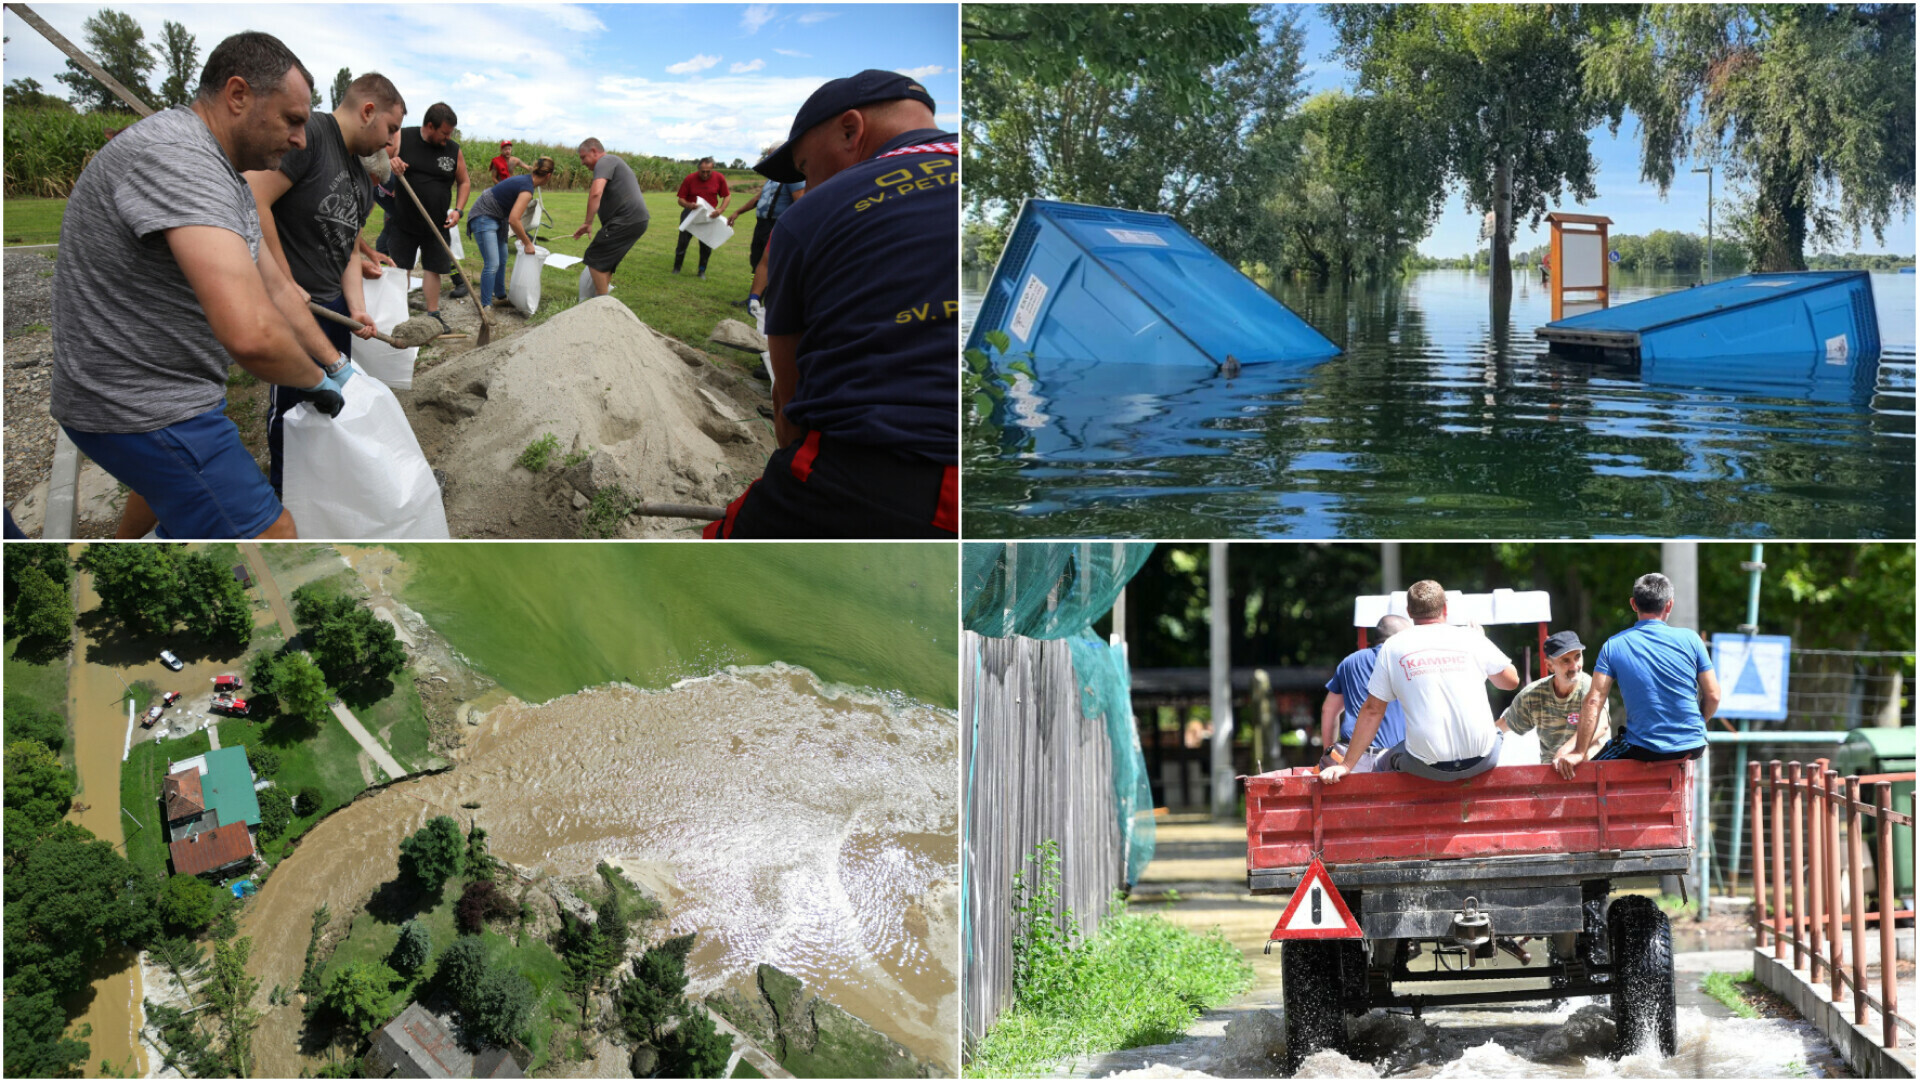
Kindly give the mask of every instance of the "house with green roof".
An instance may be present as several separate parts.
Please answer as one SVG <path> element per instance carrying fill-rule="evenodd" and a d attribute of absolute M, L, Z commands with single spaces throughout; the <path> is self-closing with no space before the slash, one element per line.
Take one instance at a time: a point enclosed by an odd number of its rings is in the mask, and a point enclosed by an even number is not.
<path fill-rule="evenodd" d="M 176 872 L 220 875 L 249 865 L 258 851 L 253 838 L 262 822 L 253 772 L 242 746 L 233 746 L 170 764 L 162 795 L 170 849 Z"/>

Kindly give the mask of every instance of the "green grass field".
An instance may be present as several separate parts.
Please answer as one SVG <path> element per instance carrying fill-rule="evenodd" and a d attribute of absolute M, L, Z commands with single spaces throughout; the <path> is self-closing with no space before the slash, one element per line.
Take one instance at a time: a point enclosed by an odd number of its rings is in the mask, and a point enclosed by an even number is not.
<path fill-rule="evenodd" d="M 7 198 L 4 203 L 4 227 L 0 230 L 7 245 L 53 244 L 58 242 L 61 223 L 66 203 L 65 198 Z"/>
<path fill-rule="evenodd" d="M 13 702 L 67 716 L 66 703 L 68 682 L 65 656 L 50 663 L 36 664 L 14 656 L 20 640 L 16 638 L 6 642 L 4 669 L 4 696 L 7 702 Z M 72 748 L 71 718 L 68 717 L 68 738 L 61 757 L 71 766 Z"/>
<path fill-rule="evenodd" d="M 135 744 L 122 768 L 121 788 L 122 824 L 127 835 L 126 855 L 136 868 L 149 875 L 163 878 L 169 874 L 167 842 L 159 801 L 168 763 L 208 752 L 212 748 L 205 732 L 196 732 L 188 737 L 160 742 L 148 741 Z M 129 813 L 139 824 L 138 828 L 129 827 L 125 817 Z M 233 745 L 225 740 L 223 731 L 222 746 Z"/>

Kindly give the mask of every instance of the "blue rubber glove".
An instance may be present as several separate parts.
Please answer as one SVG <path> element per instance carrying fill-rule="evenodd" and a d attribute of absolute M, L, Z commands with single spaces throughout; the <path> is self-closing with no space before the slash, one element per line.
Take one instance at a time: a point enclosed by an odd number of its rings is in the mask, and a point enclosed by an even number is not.
<path fill-rule="evenodd" d="M 322 369 L 322 377 L 314 386 L 303 389 L 290 389 L 290 407 L 303 401 L 312 403 L 317 410 L 330 418 L 337 417 L 344 406 L 343 387 L 354 371 L 343 355 L 330 373 L 327 369 Z"/>
<path fill-rule="evenodd" d="M 334 365 L 322 369 L 325 375 L 324 382 L 331 386 L 335 391 L 343 394 L 345 385 L 352 376 L 355 370 L 346 354 L 341 354 Z"/>

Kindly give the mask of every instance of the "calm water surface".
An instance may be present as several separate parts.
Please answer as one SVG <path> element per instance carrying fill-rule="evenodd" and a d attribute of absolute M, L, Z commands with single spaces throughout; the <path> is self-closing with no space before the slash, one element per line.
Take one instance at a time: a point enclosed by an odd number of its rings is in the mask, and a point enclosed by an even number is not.
<path fill-rule="evenodd" d="M 1649 384 L 1624 371 L 1550 358 L 1532 330 L 1550 320 L 1548 297 L 1536 278 L 1520 274 L 1507 318 L 1492 319 L 1485 274 L 1432 270 L 1387 285 L 1318 286 L 1280 282 L 1275 294 L 1344 349 L 1343 355 L 1306 370 L 1261 364 L 1230 380 L 1096 360 L 1017 375 L 1005 406 L 969 432 L 964 492 L 967 536 L 1113 536 L 1482 537 L 1515 536 L 1913 537 L 1915 531 L 1915 277 L 1876 273 L 1874 287 L 1884 347 L 1880 365 L 1839 395 Z M 1681 275 L 1616 274 L 1614 305 L 1689 285 Z M 987 279 L 981 274 L 967 280 L 966 312 L 974 311 Z"/>

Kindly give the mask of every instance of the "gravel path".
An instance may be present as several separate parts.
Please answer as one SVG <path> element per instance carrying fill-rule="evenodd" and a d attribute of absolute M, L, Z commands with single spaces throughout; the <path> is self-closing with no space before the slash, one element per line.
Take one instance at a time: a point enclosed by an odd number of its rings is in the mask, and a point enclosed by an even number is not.
<path fill-rule="evenodd" d="M 52 353 L 51 332 L 51 292 L 54 261 L 49 251 L 7 251 L 0 254 L 4 288 L 4 400 L 0 405 L 4 412 L 4 499 L 10 507 L 50 473 L 57 426 L 48 413 Z"/>

